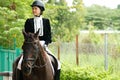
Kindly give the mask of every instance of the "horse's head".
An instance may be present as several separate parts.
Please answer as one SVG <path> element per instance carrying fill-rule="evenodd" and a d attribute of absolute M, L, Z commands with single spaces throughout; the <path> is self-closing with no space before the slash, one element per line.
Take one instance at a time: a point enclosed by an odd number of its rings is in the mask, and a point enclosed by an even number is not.
<path fill-rule="evenodd" d="M 23 31 L 24 38 L 24 42 L 22 47 L 23 51 L 23 58 L 22 69 L 24 74 L 27 75 L 31 74 L 32 67 L 33 67 L 35 63 L 38 58 L 39 52 L 40 52 L 39 49 L 39 38 L 38 37 L 39 29 L 35 34 L 31 33 L 26 33 L 23 29 L 22 33 Z"/>

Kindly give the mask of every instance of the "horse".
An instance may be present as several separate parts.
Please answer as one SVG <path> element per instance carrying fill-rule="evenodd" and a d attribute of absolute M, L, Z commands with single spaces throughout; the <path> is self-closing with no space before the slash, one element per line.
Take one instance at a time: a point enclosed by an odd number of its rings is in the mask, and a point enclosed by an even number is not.
<path fill-rule="evenodd" d="M 22 32 L 24 36 L 24 41 L 22 46 L 23 54 L 19 57 L 17 58 L 13 64 L 13 74 L 12 79 L 15 80 L 54 80 L 54 73 L 53 68 L 51 64 L 51 63 L 55 66 L 54 69 L 54 70 L 57 69 L 57 65 L 56 61 L 55 64 L 53 58 L 52 59 L 44 49 L 40 43 L 38 36 L 39 32 L 39 30 L 35 33 L 26 33 L 23 29 Z M 21 64 L 21 70 L 17 69 L 17 67 L 18 63 L 21 58 L 22 56 L 23 58 L 23 60 Z"/>

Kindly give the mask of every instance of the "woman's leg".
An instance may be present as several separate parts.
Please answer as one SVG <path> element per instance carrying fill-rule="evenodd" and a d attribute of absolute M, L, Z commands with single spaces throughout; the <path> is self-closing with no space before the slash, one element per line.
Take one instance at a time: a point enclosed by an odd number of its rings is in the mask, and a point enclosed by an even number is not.
<path fill-rule="evenodd" d="M 56 58 L 57 63 L 58 63 L 58 67 L 56 71 L 55 72 L 54 80 L 60 80 L 60 76 L 61 66 L 60 61 L 57 59 L 48 48 L 46 45 L 45 47 L 44 47 L 46 52 L 50 55 L 51 55 L 55 58 Z"/>

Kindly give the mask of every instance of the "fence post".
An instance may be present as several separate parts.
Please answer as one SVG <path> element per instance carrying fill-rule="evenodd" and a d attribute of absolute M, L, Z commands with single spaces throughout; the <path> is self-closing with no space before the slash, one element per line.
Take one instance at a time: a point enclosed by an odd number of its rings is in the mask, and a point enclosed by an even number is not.
<path fill-rule="evenodd" d="M 78 33 L 76 36 L 76 64 L 79 65 L 79 60 L 78 47 Z"/>
<path fill-rule="evenodd" d="M 105 70 L 108 70 L 108 33 L 105 32 L 105 41 L 104 39 L 105 43 L 104 42 L 105 47 L 103 48 L 105 48 L 104 55 L 105 61 L 104 59 L 104 64 Z"/>
<path fill-rule="evenodd" d="M 13 35 L 13 36 L 14 48 L 15 50 L 16 48 L 16 34 Z"/>
<path fill-rule="evenodd" d="M 16 38 L 13 39 L 14 43 L 14 49 L 16 49 Z"/>
<path fill-rule="evenodd" d="M 57 40 L 58 47 L 57 45 L 58 51 L 58 60 L 60 60 L 60 36 L 58 36 L 58 42 Z"/>

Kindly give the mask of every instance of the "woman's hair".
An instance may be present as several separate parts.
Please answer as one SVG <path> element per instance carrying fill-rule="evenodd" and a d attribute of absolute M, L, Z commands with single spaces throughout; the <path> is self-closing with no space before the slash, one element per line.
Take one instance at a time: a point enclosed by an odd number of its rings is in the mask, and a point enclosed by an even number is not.
<path fill-rule="evenodd" d="M 41 11 L 40 15 L 44 14 L 43 13 L 43 11 L 41 7 L 39 6 L 38 6 Z"/>

